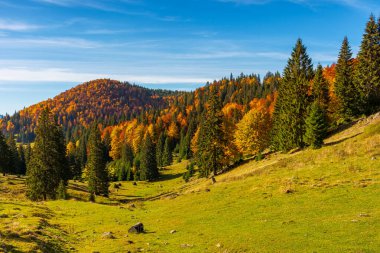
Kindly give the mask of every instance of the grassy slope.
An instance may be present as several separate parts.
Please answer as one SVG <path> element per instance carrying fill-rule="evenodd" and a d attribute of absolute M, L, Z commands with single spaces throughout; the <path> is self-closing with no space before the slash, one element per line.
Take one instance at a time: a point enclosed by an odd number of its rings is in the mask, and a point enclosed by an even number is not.
<path fill-rule="evenodd" d="M 140 183 L 136 186 L 124 181 L 120 190 L 112 188 L 111 200 L 98 198 L 97 205 L 80 200 L 86 198 L 85 185 L 72 182 L 69 193 L 78 200 L 31 203 L 23 198 L 23 179 L 0 177 L 0 243 L 4 248 L 22 251 L 44 249 L 48 252 L 54 250 L 88 252 L 125 252 L 129 251 L 172 252 L 377 252 L 380 248 L 380 184 L 380 118 L 365 120 L 346 130 L 326 140 L 327 145 L 319 150 L 306 150 L 292 154 L 274 154 L 261 162 L 250 162 L 216 178 L 217 183 L 213 185 L 207 179 L 195 179 L 185 185 L 181 178 L 186 162 L 174 165 L 164 172 L 163 180 L 155 183 Z M 128 227 L 139 221 L 144 222 L 146 234 L 132 235 L 127 233 Z M 102 238 L 103 232 L 112 232 L 115 239 Z M 120 203 L 120 200 L 131 200 L 135 202 Z M 178 231 L 171 235 L 170 230 Z M 159 195 L 152 200 L 147 199 Z"/>

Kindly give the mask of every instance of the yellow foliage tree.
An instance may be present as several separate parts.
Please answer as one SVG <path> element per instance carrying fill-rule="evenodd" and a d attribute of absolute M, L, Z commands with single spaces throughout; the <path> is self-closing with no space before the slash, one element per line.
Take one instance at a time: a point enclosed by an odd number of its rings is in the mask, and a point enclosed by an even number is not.
<path fill-rule="evenodd" d="M 235 143 L 240 152 L 245 155 L 253 155 L 258 153 L 262 151 L 269 146 L 269 136 L 271 125 L 271 118 L 268 110 L 264 109 L 259 110 L 257 109 L 252 109 L 247 113 L 237 125 L 237 128 L 235 132 Z"/>
<path fill-rule="evenodd" d="M 168 136 L 173 139 L 178 139 L 179 137 L 179 130 L 177 125 L 176 122 L 172 121 L 168 129 Z"/>
<path fill-rule="evenodd" d="M 121 151 L 123 143 L 123 141 L 121 138 L 121 129 L 117 127 L 116 127 L 112 130 L 111 137 L 111 150 L 109 155 L 114 159 L 112 160 L 116 160 L 120 159 L 121 155 Z"/>

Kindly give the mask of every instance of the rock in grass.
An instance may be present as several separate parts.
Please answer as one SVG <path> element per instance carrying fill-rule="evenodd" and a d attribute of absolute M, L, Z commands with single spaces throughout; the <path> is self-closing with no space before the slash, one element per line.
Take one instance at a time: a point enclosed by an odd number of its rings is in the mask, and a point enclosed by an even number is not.
<path fill-rule="evenodd" d="M 177 232 L 176 230 L 172 230 L 171 229 L 170 234 L 173 234 Z"/>
<path fill-rule="evenodd" d="M 184 248 L 190 248 L 194 246 L 191 244 L 181 244 L 181 247 Z"/>
<path fill-rule="evenodd" d="M 102 234 L 102 238 L 107 239 L 115 239 L 115 238 L 112 233 L 113 232 L 106 232 Z"/>
<path fill-rule="evenodd" d="M 130 233 L 143 233 L 144 231 L 144 227 L 143 223 L 140 222 L 131 227 L 128 231 Z"/>

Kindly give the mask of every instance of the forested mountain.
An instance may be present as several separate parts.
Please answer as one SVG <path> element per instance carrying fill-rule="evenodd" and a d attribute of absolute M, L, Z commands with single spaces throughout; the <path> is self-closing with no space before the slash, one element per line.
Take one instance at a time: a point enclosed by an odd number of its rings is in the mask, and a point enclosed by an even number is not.
<path fill-rule="evenodd" d="M 158 109 L 166 108 L 170 100 L 170 96 L 176 96 L 185 92 L 180 92 L 164 90 L 154 90 L 131 84 L 107 79 L 100 79 L 84 83 L 58 95 L 52 99 L 47 100 L 31 106 L 20 111 L 11 116 L 7 115 L 0 121 L 3 130 L 18 137 L 18 141 L 26 143 L 34 140 L 34 131 L 38 117 L 43 108 L 47 107 L 56 115 L 59 124 L 63 126 L 66 136 L 71 136 L 72 132 L 77 132 L 79 128 L 83 127 L 87 128 L 95 120 L 105 125 L 113 125 L 128 119 L 134 118 L 143 111 L 151 108 Z"/>

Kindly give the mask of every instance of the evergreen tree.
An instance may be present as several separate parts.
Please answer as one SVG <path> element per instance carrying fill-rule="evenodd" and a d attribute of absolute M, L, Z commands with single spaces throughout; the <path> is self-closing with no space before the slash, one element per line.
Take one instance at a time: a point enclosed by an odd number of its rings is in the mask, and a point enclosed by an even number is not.
<path fill-rule="evenodd" d="M 359 89 L 361 97 L 361 112 L 369 114 L 380 110 L 380 18 L 376 24 L 375 18 L 372 14 L 366 26 L 357 60 L 358 58 L 358 64 L 355 75 L 355 86 Z"/>
<path fill-rule="evenodd" d="M 310 82 L 313 78 L 313 69 L 312 62 L 307 53 L 306 48 L 302 43 L 301 39 L 298 39 L 291 56 L 284 71 L 284 74 L 282 82 L 278 90 L 278 96 L 274 113 L 274 124 L 272 132 L 272 145 L 275 150 L 287 151 L 294 148 L 303 146 L 303 138 L 305 131 L 305 121 L 308 104 L 308 91 Z"/>
<path fill-rule="evenodd" d="M 125 163 L 133 164 L 134 157 L 132 147 L 127 143 L 126 143 L 122 146 L 121 155 L 121 160 Z"/>
<path fill-rule="evenodd" d="M 8 173 L 9 155 L 9 148 L 6 142 L 3 134 L 1 130 L 0 131 L 0 174 L 1 172 L 4 176 Z"/>
<path fill-rule="evenodd" d="M 164 166 L 163 163 L 163 156 L 165 144 L 165 137 L 163 132 L 162 131 L 158 139 L 158 141 L 156 147 L 156 158 L 157 166 L 158 168 L 162 168 Z"/>
<path fill-rule="evenodd" d="M 67 192 L 65 182 L 62 180 L 61 180 L 58 187 L 57 192 L 57 199 L 59 199 L 66 200 L 68 196 L 67 197 Z"/>
<path fill-rule="evenodd" d="M 358 114 L 358 92 L 354 85 L 353 80 L 353 73 L 354 73 L 351 48 L 350 47 L 346 36 L 343 41 L 339 55 L 338 61 L 336 66 L 335 89 L 335 93 L 339 104 L 338 113 L 341 120 L 345 121 Z"/>
<path fill-rule="evenodd" d="M 315 101 L 311 106 L 309 114 L 306 120 L 306 132 L 304 138 L 305 143 L 316 149 L 321 147 L 323 143 L 323 140 L 326 136 L 327 130 L 328 124 L 327 126 L 326 114 L 325 110 L 324 110 L 318 102 L 319 101 Z"/>
<path fill-rule="evenodd" d="M 19 162 L 18 169 L 18 173 L 24 175 L 26 174 L 26 164 L 25 151 L 23 145 L 20 145 L 18 148 L 18 158 Z"/>
<path fill-rule="evenodd" d="M 57 189 L 62 179 L 65 183 L 66 177 L 64 173 L 68 171 L 65 153 L 65 149 L 63 133 L 58 126 L 49 109 L 46 108 L 41 112 L 35 132 L 36 136 L 34 147 L 30 160 L 27 164 L 27 178 L 26 182 L 27 190 L 27 196 L 32 200 L 38 200 L 50 198 L 54 199 L 56 197 Z"/>
<path fill-rule="evenodd" d="M 162 156 L 162 166 L 168 166 L 172 164 L 173 160 L 172 151 L 170 145 L 170 141 L 169 137 L 166 137 L 165 144 L 164 143 L 164 148 Z"/>
<path fill-rule="evenodd" d="M 313 101 L 315 101 L 319 104 L 321 108 L 327 109 L 329 101 L 329 89 L 327 80 L 324 78 L 323 73 L 323 67 L 319 64 L 317 68 L 313 82 L 312 91 L 312 95 Z"/>
<path fill-rule="evenodd" d="M 201 176 L 208 176 L 212 172 L 216 175 L 218 171 L 223 168 L 224 152 L 226 141 L 224 137 L 223 126 L 223 114 L 221 110 L 221 104 L 218 98 L 217 92 L 215 89 L 210 92 L 210 96 L 207 102 L 207 108 L 203 116 L 204 121 L 201 123 L 198 141 L 198 148 L 196 156 L 196 160 L 197 164 L 201 171 Z"/>
<path fill-rule="evenodd" d="M 108 196 L 109 190 L 108 192 L 109 184 L 108 173 L 106 169 L 106 162 L 104 158 L 104 149 L 99 129 L 97 124 L 93 124 L 91 128 L 88 143 L 89 151 L 87 163 L 86 168 L 88 175 L 88 188 L 90 195 L 96 195 L 103 194 L 104 196 Z"/>
<path fill-rule="evenodd" d="M 9 158 L 8 163 L 8 167 L 9 173 L 14 174 L 18 174 L 19 162 L 18 152 L 16 143 L 13 135 L 11 134 L 7 140 L 8 150 L 8 156 Z"/>
<path fill-rule="evenodd" d="M 141 153 L 140 175 L 140 180 L 152 180 L 158 178 L 159 175 L 156 160 L 156 148 L 153 142 L 152 141 L 149 133 L 147 133 L 144 142 Z"/>
<path fill-rule="evenodd" d="M 27 165 L 30 160 L 32 152 L 32 149 L 30 143 L 28 143 L 26 148 L 25 151 L 25 164 Z"/>

